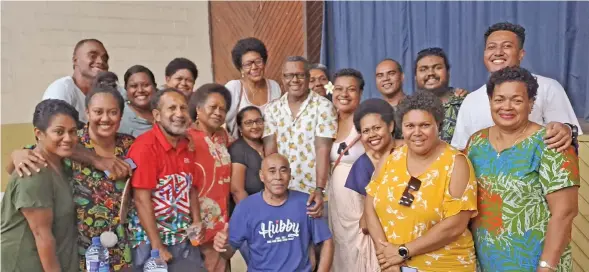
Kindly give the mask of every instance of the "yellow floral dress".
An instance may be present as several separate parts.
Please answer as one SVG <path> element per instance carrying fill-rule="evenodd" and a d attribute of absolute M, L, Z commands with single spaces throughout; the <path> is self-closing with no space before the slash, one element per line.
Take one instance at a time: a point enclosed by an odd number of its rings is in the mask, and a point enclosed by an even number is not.
<path fill-rule="evenodd" d="M 388 157 L 385 165 L 366 188 L 367 194 L 373 197 L 375 209 L 388 241 L 393 244 L 399 245 L 408 243 L 423 235 L 436 224 L 447 218 L 455 215 L 464 210 L 477 211 L 476 182 L 473 168 L 469 161 L 470 178 L 462 198 L 455 198 L 451 196 L 448 190 L 456 156 L 465 156 L 447 143 L 443 151 L 424 173 L 417 177 L 422 183 L 418 191 L 412 193 L 415 199 L 410 207 L 399 205 L 399 201 L 411 177 L 407 170 L 407 145 L 403 146 L 395 151 Z M 476 259 L 473 240 L 471 232 L 467 229 L 458 239 L 439 249 L 425 254 L 413 257 L 406 262 L 408 266 L 416 268 L 421 272 L 434 271 L 450 271 L 455 272 L 476 270 Z"/>

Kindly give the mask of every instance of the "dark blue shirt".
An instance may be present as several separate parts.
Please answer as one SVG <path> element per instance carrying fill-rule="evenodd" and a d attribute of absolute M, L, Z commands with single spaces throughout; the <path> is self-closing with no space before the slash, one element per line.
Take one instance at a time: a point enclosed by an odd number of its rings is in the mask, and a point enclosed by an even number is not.
<path fill-rule="evenodd" d="M 263 191 L 250 196 L 238 204 L 230 220 L 229 227 L 229 244 L 236 249 L 240 248 L 243 242 L 247 242 L 250 252 L 250 259 L 248 265 L 248 271 L 253 272 L 261 271 L 302 272 L 311 272 L 311 265 L 308 250 L 311 243 L 318 244 L 333 237 L 324 218 L 312 218 L 308 216 L 306 203 L 309 195 L 301 192 L 289 190 L 288 199 L 280 206 L 272 206 L 266 203 L 262 196 Z"/>

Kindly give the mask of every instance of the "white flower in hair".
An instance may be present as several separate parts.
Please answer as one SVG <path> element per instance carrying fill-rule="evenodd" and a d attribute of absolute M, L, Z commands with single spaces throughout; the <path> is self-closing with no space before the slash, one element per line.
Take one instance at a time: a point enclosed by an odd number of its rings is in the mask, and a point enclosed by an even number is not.
<path fill-rule="evenodd" d="M 326 89 L 326 94 L 332 94 L 334 87 L 334 86 L 330 80 L 328 83 L 329 84 L 324 85 L 325 91 Z"/>

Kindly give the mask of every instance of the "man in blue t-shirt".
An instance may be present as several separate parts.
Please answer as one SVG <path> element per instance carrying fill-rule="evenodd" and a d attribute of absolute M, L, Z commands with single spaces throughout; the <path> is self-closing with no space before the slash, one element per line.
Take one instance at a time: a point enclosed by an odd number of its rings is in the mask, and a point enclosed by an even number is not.
<path fill-rule="evenodd" d="M 310 244 L 323 244 L 317 271 L 326 272 L 330 270 L 333 257 L 333 247 L 332 236 L 324 218 L 313 218 L 307 215 L 307 206 L 308 194 L 296 191 L 287 190 L 291 176 L 289 162 L 284 156 L 277 154 L 271 154 L 263 160 L 260 175 L 261 179 L 265 186 L 263 191 L 250 196 L 238 204 L 233 213 L 229 223 L 225 225 L 225 230 L 216 234 L 213 247 L 228 260 L 244 242 L 248 244 L 250 257 L 248 265 L 248 271 L 253 272 L 258 271 L 309 272 L 313 269 L 309 253 Z"/>

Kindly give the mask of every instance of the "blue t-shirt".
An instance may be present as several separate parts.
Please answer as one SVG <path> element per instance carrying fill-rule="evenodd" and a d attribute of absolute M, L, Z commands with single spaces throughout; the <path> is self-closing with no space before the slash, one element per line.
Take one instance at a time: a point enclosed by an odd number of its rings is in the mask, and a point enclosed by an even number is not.
<path fill-rule="evenodd" d="M 370 182 L 375 169 L 374 165 L 366 153 L 358 158 L 353 164 L 344 186 L 352 190 L 357 192 L 362 195 L 366 196 L 366 192 L 365 188 Z"/>
<path fill-rule="evenodd" d="M 260 271 L 303 272 L 312 271 L 308 251 L 311 242 L 318 244 L 332 237 L 326 221 L 322 218 L 312 218 L 307 215 L 306 203 L 310 195 L 297 191 L 289 190 L 288 199 L 280 206 L 272 206 L 266 203 L 262 196 L 263 191 L 250 196 L 238 204 L 230 220 L 229 227 L 229 244 L 236 249 L 240 248 L 243 242 L 247 242 L 250 252 L 250 259 L 248 265 L 248 271 L 253 272 Z"/>

